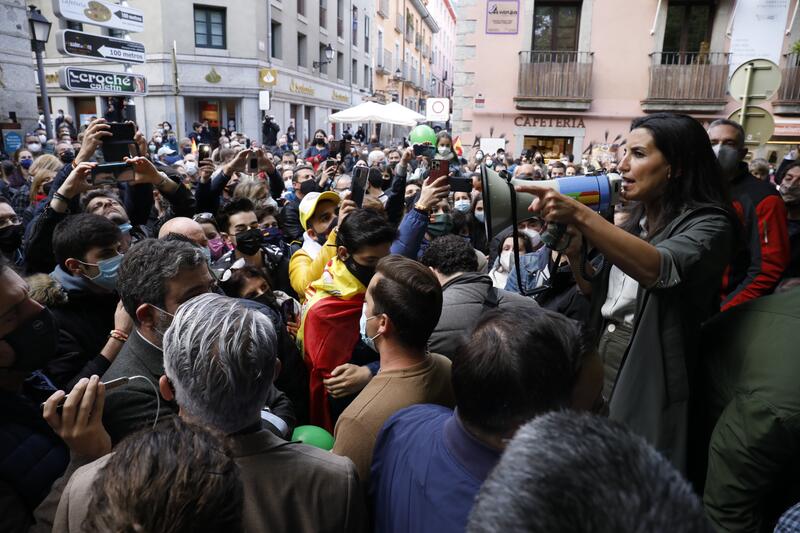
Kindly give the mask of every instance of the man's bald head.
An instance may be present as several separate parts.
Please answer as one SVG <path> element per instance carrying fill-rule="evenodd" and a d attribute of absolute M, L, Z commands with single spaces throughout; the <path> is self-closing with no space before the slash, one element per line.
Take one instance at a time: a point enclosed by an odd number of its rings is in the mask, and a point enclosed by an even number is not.
<path fill-rule="evenodd" d="M 535 167 L 531 164 L 521 164 L 516 167 L 514 173 L 514 178 L 525 180 L 534 180 Z"/>
<path fill-rule="evenodd" d="M 199 246 L 204 247 L 208 246 L 208 240 L 201 225 L 190 218 L 182 217 L 175 217 L 164 223 L 160 229 L 158 235 L 158 239 L 163 239 L 170 234 L 178 234 L 186 237 Z"/>

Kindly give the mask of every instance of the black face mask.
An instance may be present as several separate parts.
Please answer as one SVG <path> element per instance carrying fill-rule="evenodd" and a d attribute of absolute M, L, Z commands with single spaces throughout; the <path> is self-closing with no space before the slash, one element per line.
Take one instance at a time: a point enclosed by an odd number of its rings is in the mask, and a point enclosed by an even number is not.
<path fill-rule="evenodd" d="M 255 255 L 261 248 L 263 241 L 263 234 L 260 228 L 254 228 L 240 233 L 236 235 L 236 249 L 240 251 L 243 254 L 249 256 Z"/>
<path fill-rule="evenodd" d="M 60 157 L 60 160 L 65 164 L 70 164 L 75 159 L 75 155 L 74 151 L 70 150 L 63 152 Z"/>
<path fill-rule="evenodd" d="M 16 224 L 0 229 L 0 251 L 7 254 L 11 254 L 19 248 L 22 242 L 24 228 L 22 224 Z"/>
<path fill-rule="evenodd" d="M 325 140 L 323 139 L 316 139 L 315 141 L 316 145 L 321 146 L 322 146 L 325 144 Z"/>
<path fill-rule="evenodd" d="M 302 183 L 301 182 L 300 191 L 304 196 L 312 192 L 319 192 L 318 185 L 315 178 L 311 178 Z"/>
<path fill-rule="evenodd" d="M 17 328 L 3 339 L 10 345 L 16 354 L 16 359 L 10 370 L 30 372 L 44 367 L 55 355 L 57 346 L 57 330 L 53 316 L 48 308 L 44 308 L 40 313 Z"/>
<path fill-rule="evenodd" d="M 325 233 L 316 235 L 316 239 L 317 243 L 324 246 L 332 230 L 337 226 L 338 222 L 338 217 L 334 217 L 325 232 Z"/>
<path fill-rule="evenodd" d="M 414 207 L 415 203 L 416 195 L 413 195 L 406 198 L 405 199 L 405 207 L 407 211 L 409 211 Z"/>
<path fill-rule="evenodd" d="M 349 272 L 357 279 L 361 282 L 364 287 L 367 287 L 375 273 L 375 267 L 364 266 L 356 262 L 351 255 L 348 259 L 344 260 L 344 263 Z"/>

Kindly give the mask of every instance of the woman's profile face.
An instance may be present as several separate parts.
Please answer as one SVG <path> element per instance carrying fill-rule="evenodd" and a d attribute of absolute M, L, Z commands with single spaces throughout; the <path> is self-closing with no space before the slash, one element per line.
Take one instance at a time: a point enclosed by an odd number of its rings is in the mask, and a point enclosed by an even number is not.
<path fill-rule="evenodd" d="M 631 131 L 627 137 L 624 156 L 617 167 L 623 178 L 622 192 L 624 199 L 628 201 L 640 201 L 646 204 L 656 201 L 661 197 L 669 177 L 674 180 L 677 176 L 670 176 L 670 167 L 661 151 L 655 145 L 654 139 L 649 131 L 643 128 L 638 128 Z"/>

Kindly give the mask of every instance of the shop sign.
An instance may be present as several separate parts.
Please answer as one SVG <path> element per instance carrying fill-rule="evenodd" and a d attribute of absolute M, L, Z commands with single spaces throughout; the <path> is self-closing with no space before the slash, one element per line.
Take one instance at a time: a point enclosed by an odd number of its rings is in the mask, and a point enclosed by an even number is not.
<path fill-rule="evenodd" d="M 513 120 L 516 127 L 539 127 L 543 128 L 547 127 L 564 128 L 586 128 L 582 117 L 557 116 L 537 115 L 519 115 Z"/>
<path fill-rule="evenodd" d="M 486 6 L 486 19 L 485 34 L 504 34 L 509 35 L 518 33 L 519 21 L 519 0 L 487 0 Z"/>
<path fill-rule="evenodd" d="M 145 95 L 147 91 L 146 79 L 143 75 L 114 72 L 101 71 L 71 67 L 64 67 L 59 70 L 59 84 L 63 90 L 69 91 L 125 95 Z"/>
<path fill-rule="evenodd" d="M 22 147 L 22 142 L 23 140 L 21 134 L 14 131 L 9 131 L 4 133 L 4 145 L 6 153 L 10 155 L 14 153 L 18 149 Z"/>
<path fill-rule="evenodd" d="M 278 82 L 278 73 L 277 69 L 263 68 L 259 70 L 259 86 L 267 88 L 274 87 Z"/>
<path fill-rule="evenodd" d="M 308 96 L 315 96 L 315 89 L 312 87 L 292 80 L 289 87 L 289 91 L 291 92 Z"/>
<path fill-rule="evenodd" d="M 58 17 L 82 23 L 131 32 L 142 32 L 144 28 L 144 18 L 141 10 L 102 0 L 53 0 L 53 10 Z"/>
<path fill-rule="evenodd" d="M 777 137 L 800 137 L 800 123 L 775 123 L 775 129 L 773 135 Z"/>
<path fill-rule="evenodd" d="M 337 102 L 348 104 L 350 103 L 350 99 L 349 95 L 338 92 L 334 89 L 332 92 L 332 100 L 333 100 Z"/>

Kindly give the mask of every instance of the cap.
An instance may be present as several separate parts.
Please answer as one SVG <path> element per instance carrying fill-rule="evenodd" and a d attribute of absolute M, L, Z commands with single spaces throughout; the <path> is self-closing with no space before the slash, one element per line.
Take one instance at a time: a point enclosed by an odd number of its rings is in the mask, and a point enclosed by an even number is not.
<path fill-rule="evenodd" d="M 299 214 L 300 222 L 304 230 L 308 230 L 307 225 L 308 220 L 315 212 L 318 202 L 323 201 L 332 201 L 338 206 L 341 200 L 339 195 L 337 193 L 330 191 L 326 191 L 321 193 L 315 192 L 308 193 L 301 201 L 299 207 Z"/>
<path fill-rule="evenodd" d="M 161 156 L 162 155 L 171 155 L 176 153 L 177 152 L 168 146 L 163 146 L 157 151 L 157 155 Z"/>

